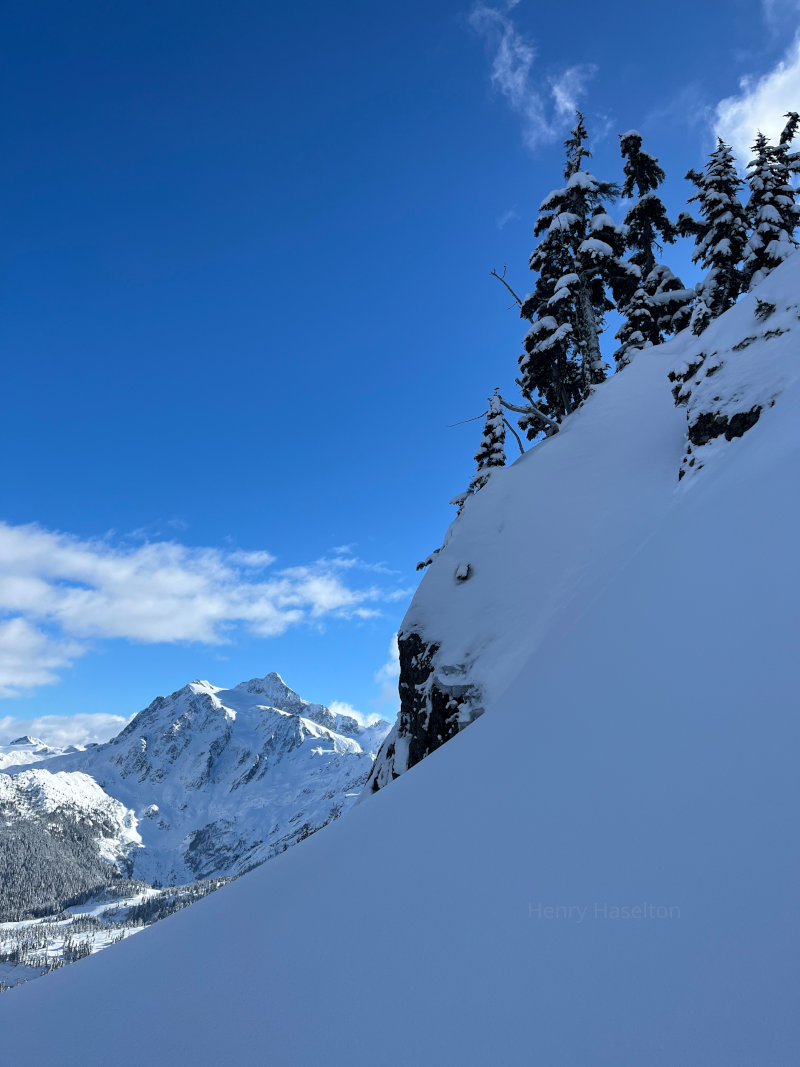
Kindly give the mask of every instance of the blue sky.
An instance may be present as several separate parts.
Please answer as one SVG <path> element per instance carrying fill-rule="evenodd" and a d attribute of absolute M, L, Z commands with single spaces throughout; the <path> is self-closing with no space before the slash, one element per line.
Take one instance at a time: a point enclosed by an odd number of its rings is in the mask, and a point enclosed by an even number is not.
<path fill-rule="evenodd" d="M 0 741 L 53 715 L 79 716 L 77 732 L 109 733 L 114 721 L 197 676 L 225 685 L 275 669 L 307 698 L 394 716 L 390 644 L 417 580 L 414 565 L 438 544 L 453 513 L 447 502 L 470 478 L 479 425 L 448 426 L 479 413 L 495 385 L 511 398 L 523 327 L 489 271 L 507 264 L 511 283 L 526 292 L 536 205 L 560 181 L 563 141 L 576 103 L 586 111 L 598 177 L 619 178 L 618 133 L 637 127 L 668 172 L 665 199 L 674 214 L 685 205 L 687 168 L 701 166 L 717 132 L 746 145 L 759 124 L 774 133 L 783 110 L 800 105 L 800 9 L 794 0 L 713 0 L 654 5 L 576 3 L 546 10 L 532 2 L 266 5 L 258 2 L 34 3 L 3 5 L 1 307 L 3 484 L 0 541 Z M 689 282 L 695 278 L 686 244 L 664 257 Z"/>

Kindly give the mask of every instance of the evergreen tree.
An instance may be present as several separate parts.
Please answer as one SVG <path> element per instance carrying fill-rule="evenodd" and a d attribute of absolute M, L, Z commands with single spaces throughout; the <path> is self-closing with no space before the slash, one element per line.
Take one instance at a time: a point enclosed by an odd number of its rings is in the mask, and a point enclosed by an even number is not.
<path fill-rule="evenodd" d="M 794 235 L 800 216 L 795 190 L 791 182 L 795 155 L 788 150 L 800 119 L 797 113 L 788 113 L 788 122 L 783 132 L 778 146 L 769 145 L 769 139 L 759 132 L 752 148 L 754 156 L 748 165 L 750 196 L 746 209 L 751 233 L 744 251 L 743 274 L 745 287 L 752 288 L 793 252 L 797 245 Z"/>
<path fill-rule="evenodd" d="M 744 287 L 740 265 L 747 240 L 747 218 L 738 192 L 745 183 L 738 177 L 731 148 L 718 138 L 718 144 L 703 173 L 691 169 L 686 176 L 699 190 L 689 201 L 697 201 L 701 218 L 697 220 L 683 212 L 677 221 L 680 234 L 694 236 L 696 246 L 692 259 L 708 272 L 697 288 L 698 300 L 692 315 L 692 330 L 699 334 L 712 318 L 721 314 L 733 305 Z"/>
<path fill-rule="evenodd" d="M 634 353 L 658 343 L 658 324 L 654 315 L 650 296 L 643 285 L 639 285 L 623 310 L 625 318 L 622 325 L 615 336 L 621 343 L 614 356 L 618 369 L 621 369 L 629 364 Z"/>
<path fill-rule="evenodd" d="M 789 218 L 793 215 L 797 226 L 800 210 L 797 206 L 798 188 L 792 181 L 792 177 L 800 176 L 800 151 L 792 151 L 791 146 L 800 125 L 800 112 L 788 112 L 785 116 L 787 122 L 780 136 L 778 145 L 775 151 L 776 156 L 775 165 L 778 172 L 778 185 L 781 190 L 780 196 L 786 196 L 787 200 L 781 206 L 789 209 Z"/>
<path fill-rule="evenodd" d="M 577 112 L 577 122 L 565 144 L 567 156 L 564 174 L 565 186 L 550 193 L 542 203 L 534 234 L 541 239 L 530 259 L 530 268 L 538 274 L 534 290 L 522 303 L 521 314 L 533 324 L 524 341 L 525 353 L 521 356 L 519 385 L 528 401 L 536 402 L 545 414 L 558 420 L 573 410 L 605 376 L 605 365 L 601 356 L 598 337 L 602 329 L 604 313 L 614 307 L 607 294 L 609 289 L 615 300 L 628 300 L 638 279 L 638 271 L 624 260 L 624 234 L 605 211 L 605 203 L 619 192 L 613 183 L 600 181 L 582 167 L 590 154 L 585 145 L 587 135 L 582 115 Z M 519 423 L 531 439 L 544 427 L 532 415 Z"/>
<path fill-rule="evenodd" d="M 620 136 L 620 148 L 622 157 L 625 161 L 623 170 L 625 177 L 621 190 L 621 197 L 636 200 L 625 216 L 626 246 L 633 251 L 629 260 L 639 267 L 642 280 L 646 279 L 656 265 L 656 249 L 661 249 L 660 242 L 673 243 L 677 236 L 677 229 L 667 216 L 666 209 L 656 191 L 665 179 L 665 174 L 657 159 L 642 150 L 642 137 L 637 131 L 633 130 Z"/>
<path fill-rule="evenodd" d="M 626 247 L 631 250 L 630 261 L 639 271 L 640 281 L 631 299 L 623 309 L 625 320 L 616 335 L 622 344 L 614 355 L 619 367 L 627 365 L 634 350 L 658 344 L 667 336 L 687 324 L 689 315 L 688 307 L 694 296 L 669 269 L 656 262 L 656 250 L 661 251 L 663 243 L 674 243 L 678 233 L 677 228 L 669 219 L 662 201 L 656 191 L 666 177 L 657 159 L 642 150 L 642 136 L 634 130 L 620 136 L 621 154 L 624 160 L 624 180 L 621 191 L 623 197 L 635 200 L 624 219 Z"/>
<path fill-rule="evenodd" d="M 477 464 L 477 470 L 470 483 L 470 491 L 478 492 L 488 482 L 492 468 L 504 466 L 506 462 L 505 449 L 505 423 L 501 399 L 496 389 L 495 394 L 489 398 L 489 407 L 486 417 L 480 446 L 474 457 Z"/>

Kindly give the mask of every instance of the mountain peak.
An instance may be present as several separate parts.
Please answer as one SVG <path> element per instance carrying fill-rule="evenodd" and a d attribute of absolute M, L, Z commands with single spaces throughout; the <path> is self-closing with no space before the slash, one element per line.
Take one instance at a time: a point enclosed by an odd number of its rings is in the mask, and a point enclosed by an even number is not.
<path fill-rule="evenodd" d="M 293 692 L 288 686 L 280 674 L 276 672 L 270 672 L 262 677 L 258 677 L 238 683 L 233 689 L 256 693 L 260 691 L 268 692 L 278 689 Z"/>

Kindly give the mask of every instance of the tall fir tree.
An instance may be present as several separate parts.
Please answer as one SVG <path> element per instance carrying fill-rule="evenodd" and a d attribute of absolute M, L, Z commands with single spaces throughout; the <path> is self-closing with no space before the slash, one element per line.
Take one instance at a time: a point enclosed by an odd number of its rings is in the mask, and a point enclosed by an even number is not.
<path fill-rule="evenodd" d="M 738 176 L 731 148 L 720 138 L 703 173 L 691 169 L 686 176 L 699 190 L 688 202 L 697 202 L 700 216 L 698 220 L 683 212 L 678 218 L 678 230 L 683 236 L 694 235 L 696 247 L 692 259 L 708 272 L 697 288 L 697 299 L 692 315 L 692 330 L 699 335 L 709 322 L 732 306 L 742 291 L 744 279 L 740 267 L 748 237 L 745 208 L 738 194 L 744 183 Z"/>
<path fill-rule="evenodd" d="M 656 249 L 661 250 L 661 242 L 673 244 L 677 236 L 677 228 L 669 219 L 664 205 L 656 191 L 665 179 L 665 173 L 656 158 L 642 150 L 642 136 L 634 129 L 620 136 L 620 150 L 624 163 L 623 172 L 625 177 L 621 189 L 621 197 L 635 200 L 625 216 L 626 244 L 631 251 L 630 261 L 640 268 L 642 280 L 646 279 L 656 264 Z"/>
<path fill-rule="evenodd" d="M 800 117 L 797 113 L 789 113 L 778 146 L 771 145 L 768 138 L 759 131 L 752 147 L 754 155 L 748 166 L 748 182 L 750 194 L 746 209 L 751 231 L 744 253 L 743 269 L 743 281 L 746 288 L 752 289 L 795 250 L 797 243 L 794 235 L 800 218 L 800 213 L 790 175 L 797 170 L 796 154 L 790 152 L 790 148 Z"/>
<path fill-rule="evenodd" d="M 505 423 L 502 402 L 497 390 L 490 399 L 480 446 L 474 457 L 477 464 L 477 470 L 470 483 L 470 490 L 477 493 L 488 481 L 493 468 L 505 466 L 506 461 L 505 448 Z"/>
<path fill-rule="evenodd" d="M 632 130 L 619 137 L 625 177 L 621 190 L 622 197 L 635 200 L 624 220 L 626 245 L 630 252 L 630 262 L 639 269 L 639 283 L 629 302 L 623 309 L 624 321 L 616 336 L 622 345 L 614 354 L 619 368 L 626 366 L 634 351 L 660 343 L 667 336 L 688 324 L 694 290 L 686 289 L 668 268 L 657 262 L 656 253 L 662 251 L 663 243 L 674 243 L 678 233 L 677 228 L 669 219 L 664 205 L 656 191 L 666 177 L 657 159 L 642 149 L 642 138 L 638 131 Z"/>
<path fill-rule="evenodd" d="M 557 421 L 573 410 L 606 375 L 598 340 L 605 312 L 615 306 L 608 296 L 609 290 L 617 302 L 629 299 L 638 281 L 638 270 L 624 261 L 624 238 L 622 228 L 613 222 L 604 205 L 619 192 L 615 184 L 599 180 L 582 167 L 591 154 L 585 144 L 587 135 L 583 117 L 578 111 L 576 124 L 565 144 L 567 156 L 564 174 L 565 186 L 553 191 L 542 202 L 534 232 L 541 239 L 530 259 L 530 268 L 538 274 L 533 292 L 522 301 L 521 314 L 533 324 L 524 340 L 525 351 L 520 358 L 519 384 L 524 396 Z M 535 416 L 523 417 L 520 423 L 530 439 L 544 428 Z"/>

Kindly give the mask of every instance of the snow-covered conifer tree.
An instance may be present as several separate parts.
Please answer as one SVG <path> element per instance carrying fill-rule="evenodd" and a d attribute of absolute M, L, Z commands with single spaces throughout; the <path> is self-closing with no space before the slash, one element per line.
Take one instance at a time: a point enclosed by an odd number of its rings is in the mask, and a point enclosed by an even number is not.
<path fill-rule="evenodd" d="M 477 470 L 470 483 L 470 489 L 477 492 L 488 482 L 492 468 L 504 466 L 506 462 L 505 449 L 505 423 L 502 402 L 497 390 L 489 399 L 489 407 L 486 417 L 480 446 L 474 457 L 477 464 Z"/>
<path fill-rule="evenodd" d="M 623 170 L 625 177 L 621 190 L 621 197 L 635 200 L 625 216 L 626 244 L 632 253 L 630 259 L 640 270 L 642 280 L 646 279 L 656 264 L 656 249 L 660 247 L 660 242 L 673 243 L 677 236 L 677 229 L 667 216 L 666 209 L 656 191 L 665 179 L 665 174 L 657 159 L 642 149 L 642 136 L 634 129 L 620 136 L 620 148 L 622 157 L 625 161 Z"/>
<path fill-rule="evenodd" d="M 768 138 L 759 132 L 752 147 L 754 156 L 748 165 L 750 196 L 746 208 L 751 231 L 744 253 L 743 272 L 745 286 L 752 289 L 793 252 L 797 245 L 794 235 L 800 216 L 795 190 L 791 182 L 794 155 L 788 150 L 800 117 L 796 113 L 790 113 L 778 147 L 770 145 Z"/>
<path fill-rule="evenodd" d="M 621 155 L 625 161 L 624 168 L 625 178 L 620 195 L 635 200 L 624 219 L 626 247 L 631 250 L 630 261 L 640 271 L 640 281 L 629 303 L 622 309 L 625 319 L 616 336 L 622 343 L 614 356 L 620 368 L 628 364 L 632 351 L 656 344 L 688 323 L 689 313 L 688 306 L 694 298 L 694 291 L 688 289 L 664 266 L 656 262 L 656 250 L 661 251 L 662 243 L 673 243 L 677 236 L 677 228 L 669 219 L 662 201 L 655 191 L 666 177 L 656 158 L 642 150 L 642 137 L 636 130 L 632 130 L 620 136 Z"/>
<path fill-rule="evenodd" d="M 605 211 L 605 203 L 618 192 L 613 183 L 600 181 L 582 167 L 590 154 L 585 145 L 587 134 L 582 115 L 577 112 L 577 123 L 566 142 L 565 186 L 553 191 L 543 200 L 534 233 L 541 238 L 529 261 L 537 276 L 534 291 L 522 301 L 521 314 L 533 324 L 524 341 L 525 352 L 520 358 L 520 386 L 528 401 L 536 401 L 544 413 L 558 420 L 570 412 L 606 376 L 598 339 L 602 329 L 604 312 L 614 307 L 607 294 L 609 290 L 617 301 L 629 299 L 638 279 L 638 270 L 624 261 L 624 234 Z M 521 424 L 531 438 L 543 428 L 535 419 L 523 419 Z"/>
<path fill-rule="evenodd" d="M 618 369 L 622 369 L 629 364 L 634 353 L 639 350 L 647 348 L 657 343 L 658 327 L 650 297 L 643 285 L 639 285 L 623 310 L 624 320 L 622 325 L 615 336 L 621 343 L 614 356 Z"/>
<path fill-rule="evenodd" d="M 694 235 L 696 245 L 692 260 L 708 271 L 697 288 L 698 300 L 692 315 L 692 330 L 700 333 L 711 317 L 716 317 L 732 306 L 742 290 L 743 278 L 740 266 L 747 241 L 747 220 L 744 207 L 738 193 L 744 183 L 737 173 L 731 147 L 718 138 L 718 144 L 703 173 L 691 169 L 686 176 L 699 190 L 689 201 L 697 201 L 701 218 L 697 220 L 683 212 L 678 220 L 678 230 L 683 235 Z"/>

